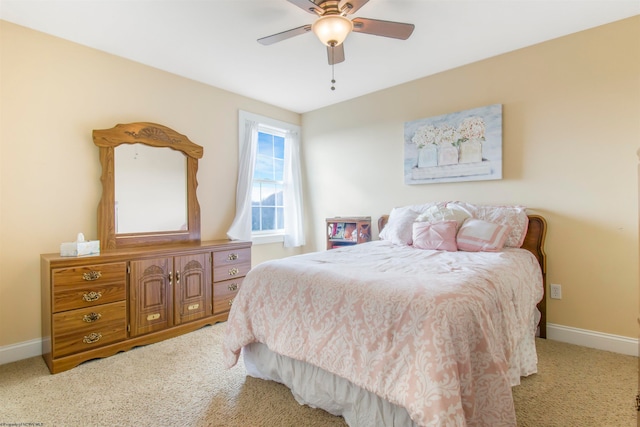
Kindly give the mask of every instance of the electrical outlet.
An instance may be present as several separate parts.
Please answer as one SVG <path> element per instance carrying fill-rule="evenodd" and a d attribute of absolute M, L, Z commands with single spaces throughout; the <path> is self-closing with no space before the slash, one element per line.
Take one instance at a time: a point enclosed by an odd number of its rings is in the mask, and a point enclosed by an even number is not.
<path fill-rule="evenodd" d="M 550 287 L 550 297 L 553 299 L 562 299 L 562 292 L 561 285 L 559 284 L 551 284 Z"/>

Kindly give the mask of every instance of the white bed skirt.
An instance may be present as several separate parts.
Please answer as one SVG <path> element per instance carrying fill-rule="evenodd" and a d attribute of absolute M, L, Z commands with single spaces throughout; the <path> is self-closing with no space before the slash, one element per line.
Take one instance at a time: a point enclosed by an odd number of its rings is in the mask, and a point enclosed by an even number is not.
<path fill-rule="evenodd" d="M 242 351 L 247 374 L 256 378 L 275 381 L 285 385 L 291 390 L 294 397 L 298 403 L 322 409 L 336 416 L 342 416 L 350 427 L 366 427 L 377 426 L 394 427 L 416 427 L 405 408 L 395 405 L 373 393 L 359 387 L 347 380 L 332 374 L 322 369 L 309 364 L 274 353 L 266 345 L 259 343 L 253 343 L 244 347 Z"/>

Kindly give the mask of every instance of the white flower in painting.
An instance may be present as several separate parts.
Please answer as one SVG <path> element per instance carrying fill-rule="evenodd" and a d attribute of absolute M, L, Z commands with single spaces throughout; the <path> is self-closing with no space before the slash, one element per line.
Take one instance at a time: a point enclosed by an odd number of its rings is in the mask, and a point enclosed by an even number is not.
<path fill-rule="evenodd" d="M 479 117 L 470 117 L 463 120 L 458 129 L 459 135 L 462 142 L 469 140 L 485 140 L 485 124 L 483 119 Z"/>
<path fill-rule="evenodd" d="M 443 125 L 442 127 L 438 128 L 438 132 L 436 138 L 436 143 L 439 145 L 451 145 L 457 142 L 459 138 L 457 130 L 451 126 L 447 125 Z"/>
<path fill-rule="evenodd" d="M 429 144 L 435 144 L 437 136 L 439 129 L 438 129 L 431 125 L 421 127 L 417 130 L 411 140 L 418 148 L 422 148 Z"/>

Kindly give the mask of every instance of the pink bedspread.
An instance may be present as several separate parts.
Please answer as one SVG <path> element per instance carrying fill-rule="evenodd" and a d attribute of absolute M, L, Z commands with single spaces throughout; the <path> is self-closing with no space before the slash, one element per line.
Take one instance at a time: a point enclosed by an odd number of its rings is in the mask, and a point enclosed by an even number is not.
<path fill-rule="evenodd" d="M 526 250 L 510 249 L 496 253 L 479 253 L 432 251 L 391 245 L 383 240 L 370 243 L 263 263 L 250 271 L 234 301 L 226 329 L 224 348 L 225 361 L 228 368 L 236 364 L 242 347 L 253 342 L 261 342 L 277 353 L 318 366 L 407 409 L 413 420 L 421 426 L 516 426 L 511 387 L 519 383 L 520 376 L 535 372 L 535 305 L 543 296 L 541 271 L 535 257 Z"/>

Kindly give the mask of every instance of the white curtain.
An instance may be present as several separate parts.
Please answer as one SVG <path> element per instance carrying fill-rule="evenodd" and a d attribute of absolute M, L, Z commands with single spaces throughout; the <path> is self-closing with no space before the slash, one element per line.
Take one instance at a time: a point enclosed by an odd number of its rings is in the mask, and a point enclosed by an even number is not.
<path fill-rule="evenodd" d="M 303 226 L 302 197 L 302 188 L 300 166 L 299 136 L 296 132 L 286 131 L 285 138 L 284 171 L 283 176 L 284 186 L 283 190 L 284 212 L 284 247 L 295 247 L 305 245 Z M 245 139 L 240 157 L 236 198 L 236 215 L 227 235 L 230 239 L 252 240 L 252 184 L 257 154 L 257 146 L 259 123 L 254 121 L 246 120 L 245 125 Z"/>
<path fill-rule="evenodd" d="M 227 235 L 230 239 L 245 240 L 250 242 L 252 235 L 252 211 L 251 207 L 252 191 L 252 184 L 255 167 L 257 149 L 258 131 L 258 123 L 246 119 L 245 126 L 245 139 L 240 157 L 237 188 L 236 195 L 236 215 Z"/>
<path fill-rule="evenodd" d="M 284 171 L 283 175 L 284 185 L 283 195 L 284 207 L 284 226 L 285 230 L 284 241 L 284 247 L 297 247 L 305 244 L 305 238 L 303 229 L 302 192 L 302 188 L 300 166 L 299 135 L 288 130 L 285 136 Z"/>

